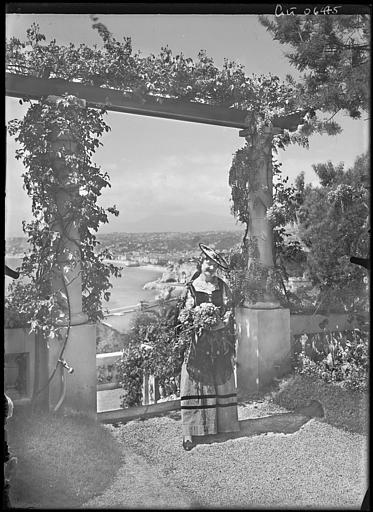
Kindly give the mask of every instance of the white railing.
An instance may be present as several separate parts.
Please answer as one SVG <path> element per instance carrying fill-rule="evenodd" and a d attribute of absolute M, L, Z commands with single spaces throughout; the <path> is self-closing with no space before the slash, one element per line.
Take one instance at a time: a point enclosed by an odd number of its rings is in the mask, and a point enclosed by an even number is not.
<path fill-rule="evenodd" d="M 112 316 L 120 316 L 138 311 L 145 311 L 153 308 L 160 307 L 165 304 L 176 302 L 179 298 L 173 298 L 165 300 L 161 301 L 159 300 L 147 301 L 141 301 L 137 304 L 128 306 L 124 306 L 116 308 L 111 309 L 106 313 L 104 315 L 105 318 Z"/>
<path fill-rule="evenodd" d="M 96 355 L 97 386 L 98 391 L 108 390 L 120 388 L 120 377 L 117 370 L 116 363 L 121 359 L 122 355 L 121 350 L 116 352 L 106 353 Z M 164 401 L 170 394 L 173 398 L 178 393 L 179 389 L 178 381 L 173 382 L 173 390 L 169 391 L 160 386 L 158 380 L 154 375 L 144 374 L 142 388 L 142 405 L 155 404 Z"/>
<path fill-rule="evenodd" d="M 98 383 L 97 388 L 100 392 L 100 390 L 111 389 L 115 389 L 120 387 L 119 380 L 119 375 L 116 366 L 116 362 L 120 359 L 122 355 L 121 351 L 108 353 L 96 354 L 96 361 L 97 381 Z"/>

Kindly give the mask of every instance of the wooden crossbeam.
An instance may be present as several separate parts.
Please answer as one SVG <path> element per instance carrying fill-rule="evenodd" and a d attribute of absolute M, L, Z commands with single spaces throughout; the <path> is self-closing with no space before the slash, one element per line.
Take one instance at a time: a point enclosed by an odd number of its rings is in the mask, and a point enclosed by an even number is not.
<path fill-rule="evenodd" d="M 75 82 L 70 82 L 59 79 L 45 79 L 6 73 L 5 87 L 7 96 L 21 98 L 38 99 L 43 96 L 54 95 L 58 96 L 67 93 L 86 100 L 88 106 L 98 108 L 105 106 L 107 110 L 163 118 L 243 129 L 247 126 L 245 119 L 249 112 L 237 109 L 231 109 L 192 102 L 184 102 L 179 100 L 149 96 L 137 96 L 132 93 L 124 93 L 117 90 L 86 85 Z"/>
<path fill-rule="evenodd" d="M 107 110 L 133 114 L 215 125 L 241 129 L 240 136 L 246 136 L 250 121 L 250 111 L 209 105 L 195 102 L 186 102 L 180 100 L 146 95 L 142 96 L 129 92 L 124 92 L 113 89 L 82 84 L 59 79 L 44 79 L 10 73 L 6 73 L 5 87 L 7 96 L 21 98 L 38 99 L 43 96 L 54 95 L 58 96 L 67 93 L 86 100 L 88 106 L 98 108 L 105 106 Z M 272 120 L 273 126 L 280 130 L 287 129 L 291 131 L 295 130 L 300 123 L 304 113 L 294 113 L 279 117 L 275 116 Z"/>

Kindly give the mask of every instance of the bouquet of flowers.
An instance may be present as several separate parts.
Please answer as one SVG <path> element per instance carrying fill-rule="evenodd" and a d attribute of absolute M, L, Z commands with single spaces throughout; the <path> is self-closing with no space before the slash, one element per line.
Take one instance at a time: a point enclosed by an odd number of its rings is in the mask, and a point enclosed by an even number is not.
<path fill-rule="evenodd" d="M 196 330 L 200 336 L 203 330 L 204 329 L 209 330 L 223 326 L 222 324 L 220 312 L 219 308 L 213 304 L 209 303 L 203 303 L 192 309 L 183 309 L 180 313 L 178 318 L 184 330 Z"/>

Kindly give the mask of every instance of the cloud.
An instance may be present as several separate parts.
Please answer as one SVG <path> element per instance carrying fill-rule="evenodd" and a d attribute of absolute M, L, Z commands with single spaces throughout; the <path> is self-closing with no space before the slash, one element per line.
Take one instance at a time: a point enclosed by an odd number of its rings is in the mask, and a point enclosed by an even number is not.
<path fill-rule="evenodd" d="M 229 211 L 230 189 L 228 185 L 228 174 L 231 155 L 222 154 L 208 155 L 195 154 L 186 156 L 170 155 L 159 158 L 145 168 L 138 162 L 132 166 L 111 174 L 112 189 L 104 193 L 105 203 L 116 203 L 123 216 L 136 212 L 143 215 L 153 212 L 166 213 L 168 209 L 190 211 L 196 209 L 206 211 L 219 211 L 223 208 Z"/>

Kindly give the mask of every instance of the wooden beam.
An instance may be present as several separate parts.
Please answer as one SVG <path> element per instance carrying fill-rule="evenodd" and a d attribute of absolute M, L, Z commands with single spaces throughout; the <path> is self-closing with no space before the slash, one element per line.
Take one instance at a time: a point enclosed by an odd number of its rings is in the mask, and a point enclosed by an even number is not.
<path fill-rule="evenodd" d="M 176 411 L 180 410 L 180 399 L 172 400 L 144 406 L 136 406 L 125 409 L 120 409 L 97 412 L 97 419 L 102 423 L 113 423 L 126 422 L 141 418 L 143 419 L 161 415 L 171 411 Z"/>
<path fill-rule="evenodd" d="M 247 126 L 246 119 L 248 112 L 244 110 L 226 108 L 197 103 L 186 102 L 173 99 L 150 96 L 137 96 L 132 93 L 124 93 L 117 90 L 86 85 L 75 82 L 70 82 L 60 79 L 46 79 L 6 73 L 6 95 L 12 97 L 38 99 L 43 96 L 54 95 L 58 96 L 67 93 L 86 100 L 88 106 L 98 108 L 105 106 L 109 111 L 113 111 L 192 122 L 243 129 Z"/>
<path fill-rule="evenodd" d="M 10 73 L 6 73 L 6 95 L 12 97 L 38 99 L 43 96 L 54 95 L 58 96 L 67 93 L 86 100 L 88 107 L 99 108 L 105 106 L 107 110 L 112 111 L 192 122 L 242 129 L 239 136 L 246 136 L 250 121 L 250 111 L 216 106 L 193 102 L 187 102 L 179 100 L 146 95 L 142 96 L 129 92 L 124 92 L 108 88 L 86 85 L 76 82 L 71 82 L 60 79 L 46 79 L 20 75 Z M 302 122 L 303 113 L 291 113 L 281 117 L 275 116 L 272 121 L 273 126 L 280 129 L 296 130 L 298 124 Z"/>

